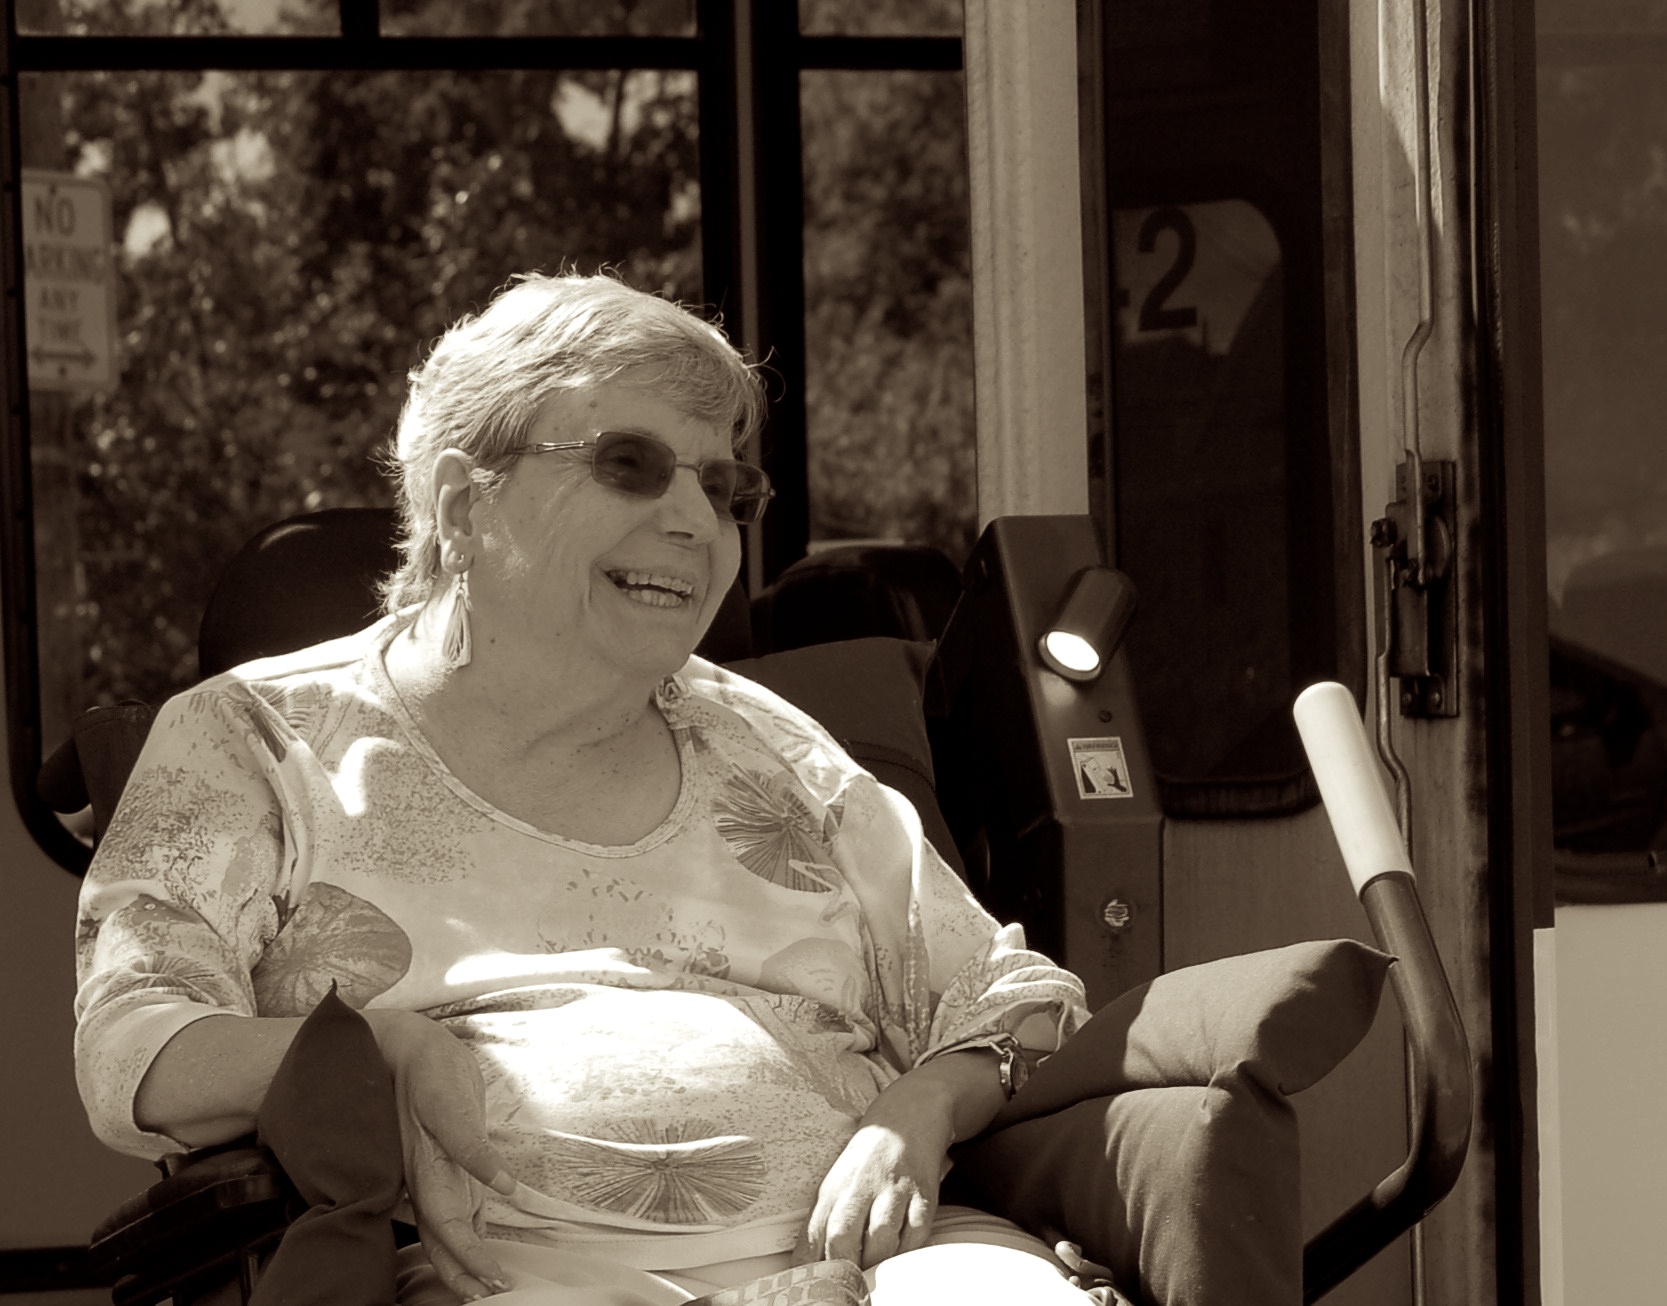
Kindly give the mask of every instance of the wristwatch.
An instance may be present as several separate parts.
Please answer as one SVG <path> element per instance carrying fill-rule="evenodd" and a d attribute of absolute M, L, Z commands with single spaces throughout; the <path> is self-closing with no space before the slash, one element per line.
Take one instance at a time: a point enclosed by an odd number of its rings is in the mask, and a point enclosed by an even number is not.
<path fill-rule="evenodd" d="M 1010 1034 L 1002 1036 L 989 1046 L 998 1054 L 1000 1082 L 1005 1096 L 1010 1101 L 1028 1078 L 1031 1068 L 1023 1049 L 1014 1036 Z"/>

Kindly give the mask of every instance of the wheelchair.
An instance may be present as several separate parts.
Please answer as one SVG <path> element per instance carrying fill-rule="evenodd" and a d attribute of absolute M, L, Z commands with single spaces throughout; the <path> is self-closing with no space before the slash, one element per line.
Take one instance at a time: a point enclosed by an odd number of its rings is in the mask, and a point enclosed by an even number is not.
<path fill-rule="evenodd" d="M 739 586 L 732 590 L 697 653 L 759 681 L 821 721 L 858 762 L 913 802 L 934 845 L 984 898 L 1005 845 L 988 802 L 939 802 L 940 789 L 977 775 L 993 749 L 1013 753 L 1012 712 L 1025 712 L 1025 677 L 1041 609 L 1011 595 L 992 603 L 992 576 L 1018 565 L 1040 575 L 1042 590 L 1056 596 L 1075 573 L 1099 562 L 1086 519 L 1019 519 L 991 524 L 962 577 L 941 556 L 920 550 L 856 547 L 806 558 L 751 604 Z M 1409 1049 L 1409 1153 L 1404 1163 L 1305 1245 L 1302 1258 L 1302 1296 L 1314 1302 L 1425 1216 L 1455 1184 L 1469 1143 L 1472 1074 L 1464 1032 L 1410 874 L 1400 869 L 1349 868 L 1380 947 L 1396 960 L 1387 975 L 1400 1009 Z M 115 1306 L 145 1306 L 170 1298 L 181 1306 L 248 1299 L 287 1226 L 306 1206 L 269 1151 L 248 1140 L 165 1161 L 163 1179 L 113 1213 L 93 1235 L 91 1257 L 115 1276 Z M 359 629 L 376 616 L 374 581 L 395 563 L 393 514 L 379 509 L 334 509 L 290 519 L 258 534 L 226 567 L 205 612 L 198 649 L 203 676 Z M 92 711 L 41 769 L 41 796 L 63 813 L 91 809 L 94 836 L 101 835 L 144 739 L 153 708 L 126 704 Z M 1081 1231 L 1050 1224 L 1048 1232 L 1084 1243 Z M 1007 713 L 991 711 L 993 694 L 1007 700 Z"/>

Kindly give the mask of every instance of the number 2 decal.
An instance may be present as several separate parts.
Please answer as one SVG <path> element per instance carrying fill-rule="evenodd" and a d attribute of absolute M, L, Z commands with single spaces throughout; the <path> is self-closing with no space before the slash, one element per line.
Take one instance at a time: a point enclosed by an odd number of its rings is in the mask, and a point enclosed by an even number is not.
<path fill-rule="evenodd" d="M 1192 270 L 1197 253 L 1197 232 L 1186 211 L 1174 206 L 1166 206 L 1152 211 L 1143 221 L 1138 234 L 1138 248 L 1141 253 L 1154 253 L 1159 232 L 1174 232 L 1178 243 L 1173 263 L 1151 288 L 1142 301 L 1138 318 L 1138 329 L 1143 332 L 1188 328 L 1197 325 L 1197 310 L 1193 307 L 1169 307 L 1167 302 Z"/>

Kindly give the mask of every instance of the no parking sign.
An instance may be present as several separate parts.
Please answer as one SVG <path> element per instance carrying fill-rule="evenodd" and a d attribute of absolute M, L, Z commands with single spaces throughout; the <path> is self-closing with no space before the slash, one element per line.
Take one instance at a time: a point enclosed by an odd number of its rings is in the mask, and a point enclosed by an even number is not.
<path fill-rule="evenodd" d="M 25 316 L 28 383 L 31 389 L 70 391 L 105 389 L 115 384 L 115 274 L 110 191 L 101 180 L 62 173 L 24 169 L 22 178 Z"/>

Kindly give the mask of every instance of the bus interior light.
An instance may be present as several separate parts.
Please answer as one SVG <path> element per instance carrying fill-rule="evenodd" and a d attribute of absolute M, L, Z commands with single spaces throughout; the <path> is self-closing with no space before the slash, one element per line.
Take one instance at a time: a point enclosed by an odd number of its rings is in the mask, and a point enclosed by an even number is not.
<path fill-rule="evenodd" d="M 1101 565 L 1082 568 L 1071 580 L 1057 617 L 1048 625 L 1037 642 L 1042 663 L 1057 674 L 1077 682 L 1095 681 L 1115 653 L 1134 611 L 1137 597 L 1133 584 L 1123 573 Z"/>

